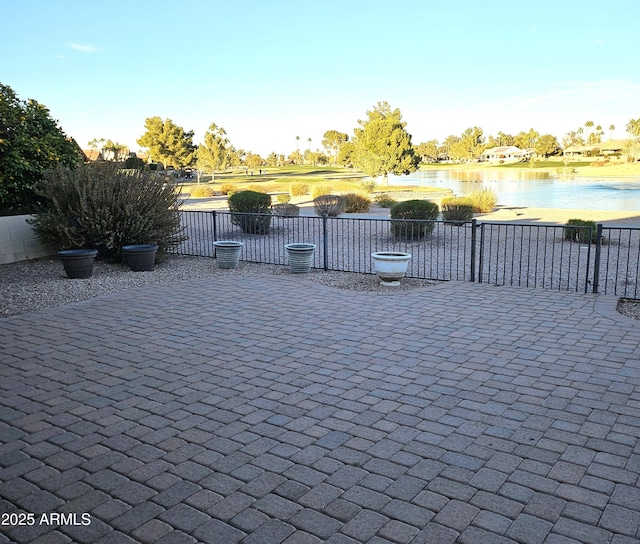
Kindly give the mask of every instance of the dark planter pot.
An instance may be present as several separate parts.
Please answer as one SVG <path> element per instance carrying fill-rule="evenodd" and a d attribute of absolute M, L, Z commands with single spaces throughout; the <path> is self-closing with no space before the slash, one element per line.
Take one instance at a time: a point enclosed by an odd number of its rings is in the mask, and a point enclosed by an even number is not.
<path fill-rule="evenodd" d="M 158 246 L 150 244 L 142 244 L 138 245 L 134 245 L 122 246 L 121 250 L 125 261 L 128 264 L 132 271 L 153 271 L 154 269 L 155 259 Z"/>
<path fill-rule="evenodd" d="M 95 259 L 97 255 L 98 251 L 94 249 L 72 249 L 59 251 L 58 255 L 62 261 L 65 272 L 68 278 L 73 279 L 84 279 L 92 277 Z"/>

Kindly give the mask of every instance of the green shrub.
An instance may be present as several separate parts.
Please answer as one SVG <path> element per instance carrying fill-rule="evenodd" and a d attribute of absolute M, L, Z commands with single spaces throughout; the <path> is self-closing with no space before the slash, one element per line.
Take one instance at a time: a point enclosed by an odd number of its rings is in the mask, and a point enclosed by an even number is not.
<path fill-rule="evenodd" d="M 123 245 L 136 244 L 157 244 L 160 257 L 186 239 L 182 234 L 181 221 L 179 209 L 180 195 L 169 185 L 152 173 L 145 171 L 123 172 L 115 164 L 83 165 L 73 171 L 60 165 L 44 174 L 44 178 L 37 187 L 37 192 L 45 201 L 43 209 L 31 222 L 40 241 L 62 249 L 78 248 L 97 249 L 100 257 L 117 260 L 121 257 L 120 250 Z"/>
<path fill-rule="evenodd" d="M 315 211 L 317 215 L 321 216 L 325 215 L 334 217 L 339 215 L 345 211 L 346 201 L 344 197 L 336 195 L 323 195 L 316 197 L 313 201 Z"/>
<path fill-rule="evenodd" d="M 377 182 L 373 180 L 366 180 L 361 182 L 361 187 L 363 191 L 370 194 L 373 193 L 377 186 Z"/>
<path fill-rule="evenodd" d="M 471 192 L 468 197 L 472 202 L 474 213 L 489 213 L 495 208 L 498 202 L 497 194 L 492 189 L 482 189 Z"/>
<path fill-rule="evenodd" d="M 457 225 L 472 220 L 474 211 L 473 201 L 467 197 L 447 197 L 441 200 L 441 207 L 443 219 L 449 221 L 455 221 Z"/>
<path fill-rule="evenodd" d="M 276 201 L 281 204 L 285 204 L 290 202 L 291 198 L 291 195 L 287 193 L 281 193 L 276 195 Z"/>
<path fill-rule="evenodd" d="M 382 193 L 375 196 L 375 202 L 381 207 L 386 208 L 390 208 L 397 202 L 391 196 L 385 193 Z"/>
<path fill-rule="evenodd" d="M 236 185 L 229 183 L 224 183 L 221 185 L 220 192 L 224 195 L 230 195 L 236 192 L 238 190 L 237 189 Z"/>
<path fill-rule="evenodd" d="M 371 199 L 367 196 L 355 193 L 349 193 L 342 196 L 345 200 L 345 212 L 350 213 L 365 213 L 369 211 L 372 203 Z"/>
<path fill-rule="evenodd" d="M 392 206 L 390 210 L 392 234 L 398 238 L 407 239 L 419 239 L 431 234 L 435 225 L 433 221 L 437 219 L 439 212 L 438 205 L 428 200 L 407 200 L 409 201 L 399 202 Z"/>
<path fill-rule="evenodd" d="M 254 234 L 268 234 L 271 221 L 271 196 L 264 193 L 248 190 L 243 190 L 235 193 L 228 198 L 228 202 L 231 213 L 231 219 L 232 223 L 240 227 L 244 232 Z"/>
<path fill-rule="evenodd" d="M 566 224 L 564 231 L 564 237 L 566 240 L 575 241 L 583 244 L 596 243 L 597 237 L 597 229 L 595 221 L 576 219 L 570 219 Z"/>
<path fill-rule="evenodd" d="M 313 186 L 311 190 L 311 195 L 313 199 L 315 199 L 320 196 L 330 195 L 333 191 L 333 188 L 329 185 L 322 184 L 318 184 Z"/>
<path fill-rule="evenodd" d="M 309 194 L 309 185 L 299 182 L 291 183 L 290 188 L 290 192 L 292 196 L 303 196 Z"/>
<path fill-rule="evenodd" d="M 123 169 L 128 169 L 143 170 L 146 164 L 144 160 L 139 158 L 136 156 L 129 156 L 124 162 Z"/>
<path fill-rule="evenodd" d="M 215 192 L 213 188 L 209 186 L 205 185 L 196 185 L 190 189 L 189 193 L 191 198 L 199 198 L 210 197 L 215 196 Z"/>
<path fill-rule="evenodd" d="M 292 217 L 299 216 L 300 211 L 299 207 L 293 204 L 287 203 L 279 203 L 272 206 L 272 211 L 274 215 L 288 217 Z"/>

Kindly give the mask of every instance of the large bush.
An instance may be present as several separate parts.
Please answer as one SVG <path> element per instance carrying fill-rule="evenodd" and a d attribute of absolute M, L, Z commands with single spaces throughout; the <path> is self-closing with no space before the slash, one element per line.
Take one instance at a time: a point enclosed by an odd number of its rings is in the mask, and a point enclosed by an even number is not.
<path fill-rule="evenodd" d="M 74 170 L 60 166 L 46 172 L 35 190 L 44 200 L 42 209 L 31 222 L 39 239 L 62 249 L 77 248 L 94 248 L 99 250 L 99 257 L 117 260 L 121 257 L 120 250 L 123 245 L 136 244 L 157 244 L 159 257 L 186 239 L 182 234 L 179 207 L 179 196 L 172 186 L 166 184 L 151 172 L 121 171 L 114 164 L 83 165 Z"/>
<path fill-rule="evenodd" d="M 583 244 L 596 243 L 597 239 L 597 226 L 595 221 L 576 219 L 569 219 L 564 228 L 564 237 L 566 240 L 575 241 Z"/>
<path fill-rule="evenodd" d="M 391 222 L 391 227 L 393 235 L 402 239 L 419 239 L 431 234 L 435 226 L 434 221 L 438 218 L 439 212 L 439 208 L 437 204 L 427 200 L 419 200 L 415 199 L 397 203 L 392 206 L 390 210 Z"/>
<path fill-rule="evenodd" d="M 80 149 L 74 141 L 66 136 L 55 120 L 51 118 L 48 109 L 34 100 L 21 101 L 10 87 L 0 84 L 0 215 L 16 213 L 32 213 L 39 202 L 34 189 L 45 170 L 52 168 L 57 164 L 75 167 L 82 162 L 83 157 Z"/>
<path fill-rule="evenodd" d="M 443 219 L 449 221 L 453 221 L 459 224 L 469 221 L 473 218 L 474 208 L 473 201 L 467 197 L 447 197 L 442 199 L 441 204 Z"/>
<path fill-rule="evenodd" d="M 346 213 L 365 213 L 369 212 L 372 202 L 368 196 L 356 193 L 348 193 L 343 195 L 345 202 L 345 209 Z"/>
<path fill-rule="evenodd" d="M 327 216 L 334 217 L 344 213 L 346 206 L 346 200 L 343 196 L 337 195 L 331 195 L 327 194 L 316 197 L 313 201 L 315 211 L 317 215 L 322 216 L 326 215 Z"/>
<path fill-rule="evenodd" d="M 482 189 L 473 191 L 467 195 L 471 200 L 473 204 L 474 213 L 491 213 L 496 206 L 498 202 L 497 194 L 492 189 Z"/>
<path fill-rule="evenodd" d="M 231 212 L 231 219 L 232 223 L 240 227 L 244 232 L 252 234 L 268 234 L 271 222 L 271 197 L 269 194 L 248 190 L 244 190 L 232 194 L 228 199 L 229 208 Z"/>

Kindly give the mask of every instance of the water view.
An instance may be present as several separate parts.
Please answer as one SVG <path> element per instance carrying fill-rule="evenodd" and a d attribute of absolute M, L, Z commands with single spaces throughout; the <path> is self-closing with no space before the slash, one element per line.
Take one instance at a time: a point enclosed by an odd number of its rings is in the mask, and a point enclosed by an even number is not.
<path fill-rule="evenodd" d="M 590 209 L 596 210 L 633 211 L 640 210 L 640 178 L 601 178 L 556 178 L 546 172 L 531 172 L 524 170 L 435 170 L 420 171 L 407 176 L 389 176 L 389 185 L 420 185 L 451 189 L 456 195 L 461 196 L 474 190 L 488 188 L 496 192 L 500 205 L 547 208 Z"/>

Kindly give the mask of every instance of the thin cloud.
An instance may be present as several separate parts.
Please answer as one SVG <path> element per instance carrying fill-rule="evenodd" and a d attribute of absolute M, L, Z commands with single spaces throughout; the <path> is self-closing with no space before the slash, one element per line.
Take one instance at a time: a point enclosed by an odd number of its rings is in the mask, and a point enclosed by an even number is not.
<path fill-rule="evenodd" d="M 95 53 L 99 51 L 99 49 L 91 45 L 87 44 L 80 44 L 72 43 L 68 46 L 73 49 L 81 52 L 86 54 L 90 54 Z"/>
<path fill-rule="evenodd" d="M 640 94 L 640 83 L 624 80 L 603 80 L 590 82 L 578 81 L 572 81 L 558 82 L 549 92 L 538 95 L 528 96 L 517 96 L 487 105 L 491 109 L 505 108 L 505 106 L 525 109 L 538 106 L 562 103 L 570 103 L 580 101 L 592 102 L 613 101 L 627 99 Z"/>

